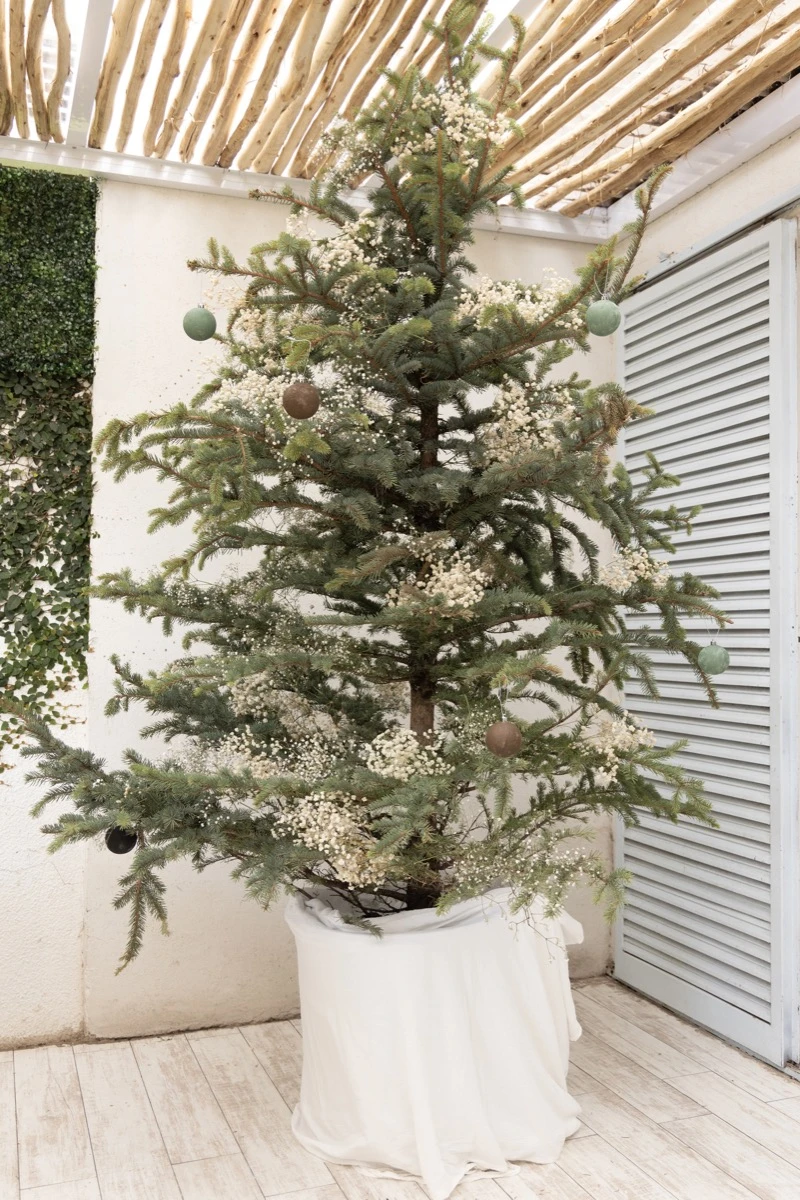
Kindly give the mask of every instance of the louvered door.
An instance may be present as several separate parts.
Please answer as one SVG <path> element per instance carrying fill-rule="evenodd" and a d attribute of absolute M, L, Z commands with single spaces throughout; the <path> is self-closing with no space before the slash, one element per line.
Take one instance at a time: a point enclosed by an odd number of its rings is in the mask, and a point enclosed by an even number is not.
<path fill-rule="evenodd" d="M 703 505 L 692 535 L 677 535 L 673 571 L 690 570 L 713 584 L 721 594 L 720 605 L 736 622 L 718 639 L 730 649 L 731 666 L 718 680 L 721 709 L 711 709 L 689 667 L 666 655 L 655 656 L 661 699 L 653 702 L 634 683 L 626 689 L 625 706 L 656 732 L 658 744 L 688 738 L 679 761 L 704 783 L 720 828 L 644 819 L 638 829 L 617 829 L 617 858 L 633 875 L 617 936 L 615 974 L 619 979 L 777 1064 L 796 1057 L 797 969 L 798 771 L 796 579 L 797 571 L 797 460 L 794 223 L 779 220 L 642 289 L 626 303 L 621 341 L 623 378 L 628 391 L 655 414 L 628 428 L 623 447 L 624 461 L 636 481 L 641 479 L 647 449 L 682 483 L 662 496 L 682 510 Z M 703 644 L 714 636 L 706 621 L 689 621 L 692 637 Z M 651 617 L 633 617 L 634 627 L 653 622 Z"/>

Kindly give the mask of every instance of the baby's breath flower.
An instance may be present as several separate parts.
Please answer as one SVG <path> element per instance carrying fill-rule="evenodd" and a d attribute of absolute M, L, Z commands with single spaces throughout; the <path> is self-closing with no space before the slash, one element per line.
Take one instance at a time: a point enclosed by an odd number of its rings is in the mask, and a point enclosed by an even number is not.
<path fill-rule="evenodd" d="M 439 742 L 429 746 L 422 744 L 414 732 L 407 728 L 395 728 L 382 733 L 369 744 L 366 751 L 366 767 L 377 774 L 405 781 L 416 775 L 435 775 L 444 767 L 444 761 L 440 753 Z"/>
<path fill-rule="evenodd" d="M 567 384 L 554 384 L 545 389 L 528 388 L 511 379 L 500 388 L 493 407 L 495 421 L 484 431 L 483 442 L 487 456 L 493 462 L 508 463 L 523 454 L 533 445 L 556 452 L 561 446 L 560 429 L 574 419 L 576 412 Z"/>
<path fill-rule="evenodd" d="M 668 565 L 653 559 L 645 549 L 627 546 L 622 548 L 618 554 L 608 563 L 601 567 L 598 577 L 601 583 L 617 592 L 626 592 L 638 582 L 649 582 L 658 587 L 664 586 L 670 577 Z"/>
<path fill-rule="evenodd" d="M 276 817 L 273 832 L 274 837 L 288 837 L 321 854 L 334 870 L 338 878 L 353 888 L 374 887 L 384 882 L 391 865 L 392 856 L 386 852 L 376 853 L 374 840 L 362 829 L 364 810 L 356 797 L 342 792 L 314 793 L 288 804 Z"/>
<path fill-rule="evenodd" d="M 640 750 L 653 747 L 655 743 L 655 735 L 648 729 L 633 715 L 627 712 L 620 716 L 605 713 L 599 720 L 596 727 L 585 739 L 586 743 L 600 757 L 601 765 L 593 768 L 594 779 L 599 786 L 607 787 L 616 781 L 620 764 L 625 758 L 629 759 Z"/>

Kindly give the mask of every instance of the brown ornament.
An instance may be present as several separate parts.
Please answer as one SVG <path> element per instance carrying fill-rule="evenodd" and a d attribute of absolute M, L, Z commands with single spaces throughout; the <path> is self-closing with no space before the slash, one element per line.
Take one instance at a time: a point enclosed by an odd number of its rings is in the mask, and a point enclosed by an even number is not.
<path fill-rule="evenodd" d="M 499 757 L 506 758 L 516 755 L 522 747 L 522 736 L 519 727 L 512 721 L 503 720 L 495 723 L 488 729 L 485 738 L 485 744 L 490 751 Z"/>
<path fill-rule="evenodd" d="M 314 385 L 306 381 L 299 381 L 291 384 L 284 390 L 282 400 L 283 406 L 288 415 L 299 420 L 304 420 L 313 416 L 320 407 L 321 399 L 319 391 Z"/>

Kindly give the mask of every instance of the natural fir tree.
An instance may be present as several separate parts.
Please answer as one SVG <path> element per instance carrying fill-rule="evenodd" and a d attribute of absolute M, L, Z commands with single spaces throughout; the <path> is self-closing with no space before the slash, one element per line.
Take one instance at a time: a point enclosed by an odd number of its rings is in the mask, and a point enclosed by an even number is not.
<path fill-rule="evenodd" d="M 131 749 L 116 769 L 29 721 L 40 779 L 51 786 L 41 802 L 68 804 L 47 829 L 53 849 L 115 829 L 129 832 L 137 847 L 116 903 L 132 912 L 125 962 L 138 950 L 148 912 L 165 922 L 162 871 L 171 861 L 230 862 L 253 896 L 267 905 L 282 888 L 335 893 L 349 920 L 403 908 L 440 907 L 508 884 L 518 908 L 540 894 L 552 913 L 581 876 L 617 893 L 620 880 L 575 838 L 597 812 L 709 819 L 701 788 L 620 704 L 621 688 L 633 676 L 654 696 L 650 651 L 685 657 L 715 696 L 680 619 L 701 614 L 722 623 L 704 582 L 668 570 L 671 531 L 688 529 L 690 516 L 656 504 L 655 492 L 674 483 L 653 460 L 639 488 L 612 456 L 620 429 L 644 413 L 616 384 L 594 386 L 555 367 L 587 345 L 586 308 L 592 301 L 623 299 L 658 177 L 636 195 L 639 211 L 621 255 L 613 240 L 595 250 L 573 284 L 549 275 L 540 286 L 477 277 L 466 255 L 476 217 L 520 198 L 493 162 L 514 118 L 514 71 L 522 36 L 507 54 L 490 49 L 466 2 L 437 30 L 448 66 L 439 84 L 412 68 L 400 78 L 389 73 L 382 96 L 327 140 L 328 163 L 304 199 L 290 190 L 261 195 L 289 206 L 288 232 L 254 250 L 244 266 L 216 243 L 194 268 L 244 283 L 228 320 L 219 372 L 191 403 L 109 424 L 99 440 L 106 464 L 119 477 L 147 471 L 175 487 L 152 527 L 192 522 L 194 539 L 185 554 L 142 582 L 125 572 L 103 577 L 95 590 L 171 630 L 185 625 L 185 657 L 144 676 L 119 661 L 111 714 L 138 702 L 154 718 L 145 731 L 171 743 L 168 756 L 153 759 Z M 214 556 L 244 553 L 248 569 L 205 583 L 199 569 Z M 494 87 L 488 102 L 473 91 L 474 78 L 493 59 Z M 347 190 L 369 176 L 367 207 L 355 208 Z M 648 629 L 628 627 L 630 612 L 652 615 Z M 617 547 L 611 562 L 599 565 L 598 541 Z"/>

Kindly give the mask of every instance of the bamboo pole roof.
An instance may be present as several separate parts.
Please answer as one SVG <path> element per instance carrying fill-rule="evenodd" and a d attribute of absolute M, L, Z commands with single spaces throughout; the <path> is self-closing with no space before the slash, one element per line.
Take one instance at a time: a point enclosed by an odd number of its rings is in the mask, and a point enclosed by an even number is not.
<path fill-rule="evenodd" d="M 439 79 L 444 65 L 424 22 L 442 17 L 452 0 L 0 0 L 0 135 L 293 178 L 309 177 L 320 160 L 322 136 L 335 120 L 349 120 L 381 85 L 381 71 L 388 66 L 400 70 L 416 60 L 431 79 Z M 483 0 L 479 7 L 493 23 L 492 39 L 497 46 L 510 41 L 509 11 L 523 19 L 527 33 L 519 69 L 519 126 L 502 149 L 501 162 L 511 165 L 529 206 L 574 215 L 609 204 L 640 182 L 657 163 L 673 161 L 695 147 L 764 93 L 800 69 L 800 0 Z M 488 95 L 494 68 L 489 65 L 477 85 Z"/>

